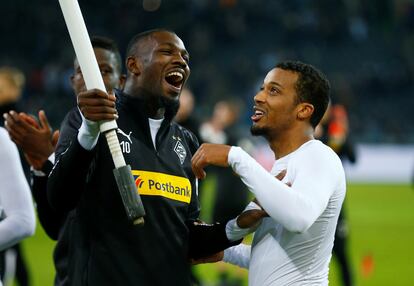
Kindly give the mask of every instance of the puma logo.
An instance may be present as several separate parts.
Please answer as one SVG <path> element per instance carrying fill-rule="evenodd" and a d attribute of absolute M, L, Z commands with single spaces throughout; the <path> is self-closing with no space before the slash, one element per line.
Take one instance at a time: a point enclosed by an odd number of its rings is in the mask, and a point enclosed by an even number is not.
<path fill-rule="evenodd" d="M 117 129 L 117 133 L 118 133 L 126 137 L 130 142 L 132 145 L 132 141 L 130 137 L 132 133 L 132 130 L 131 133 L 130 131 L 128 135 L 123 131 L 119 128 Z"/>

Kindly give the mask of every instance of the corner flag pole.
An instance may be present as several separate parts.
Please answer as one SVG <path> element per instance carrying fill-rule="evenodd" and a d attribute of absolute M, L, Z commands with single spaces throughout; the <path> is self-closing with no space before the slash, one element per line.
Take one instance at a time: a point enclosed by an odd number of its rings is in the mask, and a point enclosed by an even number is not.
<path fill-rule="evenodd" d="M 59 0 L 59 1 L 70 36 L 82 73 L 87 89 L 95 89 L 106 90 L 92 46 L 82 14 L 77 0 Z M 116 133 L 117 125 L 115 120 L 105 121 L 100 122 L 100 130 L 106 137 L 111 154 L 114 162 L 115 168 L 113 171 L 128 218 L 136 225 L 143 225 L 145 212 L 141 199 L 136 188 L 134 179 L 132 175 L 130 166 L 126 165 L 119 143 Z"/>

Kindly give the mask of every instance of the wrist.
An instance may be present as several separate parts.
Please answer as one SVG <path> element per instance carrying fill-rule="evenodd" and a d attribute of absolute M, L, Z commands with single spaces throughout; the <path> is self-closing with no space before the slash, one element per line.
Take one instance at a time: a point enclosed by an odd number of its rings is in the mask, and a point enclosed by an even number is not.
<path fill-rule="evenodd" d="M 83 118 L 82 124 L 81 124 L 77 138 L 80 145 L 85 149 L 90 151 L 91 150 L 96 146 L 100 133 L 99 127 L 99 123 L 91 121 L 85 118 Z"/>
<path fill-rule="evenodd" d="M 30 168 L 34 176 L 39 177 L 44 177 L 46 176 L 45 172 L 42 171 L 41 168 L 36 169 L 34 166 L 31 166 Z"/>

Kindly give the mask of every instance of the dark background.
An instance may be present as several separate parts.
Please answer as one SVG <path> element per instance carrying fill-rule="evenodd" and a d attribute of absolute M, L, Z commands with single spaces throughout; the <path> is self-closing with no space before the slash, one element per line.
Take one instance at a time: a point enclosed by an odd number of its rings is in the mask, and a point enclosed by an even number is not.
<path fill-rule="evenodd" d="M 129 39 L 136 33 L 150 28 L 163 27 L 174 30 L 183 40 L 191 56 L 191 74 L 189 83 L 197 98 L 196 112 L 202 118 L 208 116 L 214 103 L 218 100 L 228 97 L 238 97 L 246 103 L 245 115 L 240 124 L 249 125 L 250 109 L 253 97 L 268 70 L 281 60 L 296 59 L 313 64 L 326 73 L 331 81 L 334 101 L 345 104 L 348 110 L 353 136 L 356 141 L 370 143 L 414 143 L 414 34 L 414 1 L 368 0 L 322 0 L 318 1 L 302 0 L 192 0 L 80 0 L 80 4 L 90 35 L 101 35 L 110 37 L 117 41 L 123 54 Z M 24 71 L 27 81 L 22 104 L 25 110 L 35 113 L 40 108 L 45 109 L 53 126 L 58 127 L 66 111 L 75 104 L 68 78 L 72 72 L 73 50 L 60 8 L 57 0 L 14 0 L 2 1 L 0 23 L 1 44 L 0 49 L 0 65 L 16 66 Z"/>

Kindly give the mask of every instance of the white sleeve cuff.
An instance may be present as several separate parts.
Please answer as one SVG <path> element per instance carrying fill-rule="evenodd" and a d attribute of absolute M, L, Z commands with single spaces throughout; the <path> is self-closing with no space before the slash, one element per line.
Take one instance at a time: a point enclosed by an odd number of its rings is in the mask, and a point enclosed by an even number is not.
<path fill-rule="evenodd" d="M 55 152 L 53 152 L 48 158 L 48 159 L 54 166 L 55 160 Z"/>
<path fill-rule="evenodd" d="M 249 234 L 254 232 L 260 224 L 261 220 L 254 226 L 250 228 L 240 228 L 238 224 L 237 223 L 237 218 L 230 220 L 226 225 L 226 230 L 225 228 L 227 238 L 231 241 L 236 241 L 243 238 Z M 252 201 L 246 207 L 243 211 L 242 213 L 246 211 L 253 210 L 253 209 L 262 210 L 256 203 Z"/>
<path fill-rule="evenodd" d="M 34 169 L 32 166 L 30 168 L 33 173 L 34 176 L 39 177 L 45 177 L 46 175 L 43 171 Z"/>
<path fill-rule="evenodd" d="M 82 124 L 81 124 L 77 138 L 80 145 L 85 149 L 89 151 L 93 149 L 96 145 L 99 137 L 100 132 L 99 127 L 99 123 L 91 121 L 87 119 L 83 118 Z"/>
<path fill-rule="evenodd" d="M 239 245 L 225 249 L 224 252 L 223 261 L 229 263 L 240 266 L 240 267 L 248 269 L 249 267 L 250 258 L 251 250 L 251 246 L 249 245 L 243 244 L 239 244 Z"/>

